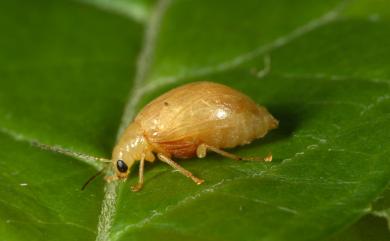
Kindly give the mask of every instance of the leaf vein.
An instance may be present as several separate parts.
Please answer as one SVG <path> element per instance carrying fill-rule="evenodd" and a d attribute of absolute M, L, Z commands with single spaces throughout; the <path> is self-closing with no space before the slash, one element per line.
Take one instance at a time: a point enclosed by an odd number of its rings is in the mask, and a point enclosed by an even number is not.
<path fill-rule="evenodd" d="M 148 16 L 147 10 L 140 4 L 134 3 L 130 1 L 114 0 L 116 1 L 108 0 L 77 0 L 80 2 L 91 5 L 104 11 L 126 17 L 134 21 L 141 23 L 145 23 L 147 19 L 147 14 Z"/>
<path fill-rule="evenodd" d="M 121 134 L 133 117 L 135 112 L 135 106 L 143 96 L 143 92 L 140 90 L 147 74 L 154 55 L 155 43 L 163 17 L 170 3 L 170 0 L 159 0 L 154 8 L 147 26 L 144 38 L 143 47 L 138 58 L 136 73 L 133 87 L 129 94 L 117 135 L 117 140 Z M 106 184 L 104 197 L 98 223 L 98 233 L 96 239 L 98 241 L 104 241 L 111 240 L 110 233 L 113 221 L 116 211 L 116 206 L 118 195 L 118 186 L 117 182 L 113 182 Z"/>
<path fill-rule="evenodd" d="M 173 76 L 162 77 L 154 80 L 149 85 L 145 86 L 145 89 L 153 89 L 153 86 L 159 87 L 160 86 L 177 82 L 182 79 L 200 77 L 206 75 L 220 72 L 232 69 L 259 56 L 263 54 L 269 53 L 277 49 L 286 45 L 296 39 L 304 35 L 330 23 L 338 19 L 340 14 L 349 0 L 344 0 L 339 3 L 335 8 L 329 11 L 320 17 L 309 22 L 297 28 L 291 32 L 283 36 L 281 36 L 275 40 L 267 44 L 262 45 L 251 51 L 247 52 L 227 61 L 218 64 L 210 67 L 205 67 L 196 69 L 189 73 L 185 73 L 181 75 Z"/>
<path fill-rule="evenodd" d="M 34 147 L 53 153 L 57 153 L 74 158 L 94 167 L 97 169 L 101 169 L 102 168 L 102 164 L 97 160 L 101 158 L 97 158 L 87 154 L 73 151 L 65 148 L 58 145 L 54 145 L 54 146 L 43 143 L 36 139 L 28 137 L 20 133 L 14 131 L 10 129 L 2 127 L 0 127 L 0 132 L 6 135 L 16 141 L 21 142 L 27 143 Z"/>

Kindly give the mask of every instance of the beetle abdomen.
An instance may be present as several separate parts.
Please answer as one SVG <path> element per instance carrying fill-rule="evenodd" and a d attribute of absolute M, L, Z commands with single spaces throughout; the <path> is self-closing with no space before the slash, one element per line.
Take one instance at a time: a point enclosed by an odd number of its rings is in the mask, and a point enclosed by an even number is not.
<path fill-rule="evenodd" d="M 146 137 L 152 144 L 157 145 L 162 149 L 174 156 L 182 158 L 194 156 L 197 145 L 204 143 L 219 148 L 228 148 L 249 143 L 254 139 L 262 137 L 270 130 L 277 126 L 277 122 L 265 108 L 258 105 L 245 95 L 235 90 L 223 85 L 209 82 L 196 82 L 176 88 L 159 97 L 147 105 L 137 116 L 135 120 L 142 128 Z"/>
<path fill-rule="evenodd" d="M 212 146 L 222 148 L 231 148 L 240 145 L 244 145 L 249 143 L 255 139 L 261 138 L 266 135 L 269 130 L 277 127 L 278 123 L 267 111 L 264 107 L 258 107 L 259 109 L 258 113 L 246 112 L 241 113 L 236 115 L 232 114 L 232 118 L 225 123 L 221 123 L 218 128 L 215 129 L 213 134 L 209 133 L 202 133 L 200 139 L 205 143 Z"/>
<path fill-rule="evenodd" d="M 181 159 L 190 158 L 194 156 L 195 156 L 197 147 L 198 147 L 199 143 L 193 140 L 178 140 L 176 141 L 167 142 L 163 142 L 153 143 L 156 145 L 168 154 L 178 158 L 183 158 Z"/>

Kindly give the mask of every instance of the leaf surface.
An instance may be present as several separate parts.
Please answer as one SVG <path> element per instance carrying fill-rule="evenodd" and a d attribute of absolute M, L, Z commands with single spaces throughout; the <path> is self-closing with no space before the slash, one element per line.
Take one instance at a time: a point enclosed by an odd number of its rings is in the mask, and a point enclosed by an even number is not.
<path fill-rule="evenodd" d="M 23 1 L 2 3 L 1 24 L 7 33 L 0 41 L 5 48 L 1 56 L 0 109 L 1 144 L 4 148 L 0 155 L 1 174 L 0 213 L 3 222 L 0 226 L 1 236 L 13 240 L 22 240 L 28 235 L 31 239 L 98 240 L 154 240 L 162 238 L 172 240 L 317 240 L 327 238 L 348 226 L 370 211 L 369 206 L 388 185 L 390 172 L 389 160 L 390 94 L 390 49 L 388 44 L 390 8 L 380 0 L 332 1 L 319 2 L 301 1 L 239 1 L 206 1 L 193 0 L 179 1 L 137 1 L 128 6 L 142 6 L 144 16 L 119 14 L 116 7 L 102 8 L 101 0 L 92 4 L 63 1 L 50 2 L 42 0 L 34 4 Z M 271 152 L 275 158 L 271 164 L 232 161 L 212 154 L 201 160 L 192 159 L 179 162 L 186 168 L 207 181 L 199 187 L 161 163 L 146 166 L 145 187 L 141 192 L 131 193 L 129 186 L 137 181 L 135 167 L 129 180 L 124 183 L 104 184 L 102 180 L 97 181 L 84 192 L 79 191 L 80 186 L 99 164 L 80 161 L 31 146 L 31 142 L 36 141 L 92 155 L 109 157 L 117 133 L 147 102 L 175 86 L 198 80 L 209 80 L 222 83 L 242 91 L 267 108 L 280 122 L 280 127 L 262 139 L 230 151 L 243 156 L 263 156 Z"/>

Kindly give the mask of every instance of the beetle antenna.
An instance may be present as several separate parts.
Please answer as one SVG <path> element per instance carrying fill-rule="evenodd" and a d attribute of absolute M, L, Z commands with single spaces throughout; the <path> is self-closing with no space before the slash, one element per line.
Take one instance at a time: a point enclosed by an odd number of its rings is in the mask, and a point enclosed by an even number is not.
<path fill-rule="evenodd" d="M 66 149 L 59 146 L 52 146 L 38 142 L 34 141 L 33 143 L 32 141 L 32 145 L 36 146 L 42 149 L 47 150 L 58 153 L 68 156 L 73 157 L 79 159 L 89 160 L 102 162 L 107 163 L 111 163 L 111 160 L 105 158 L 97 157 L 82 153 L 75 152 L 71 150 Z"/>
<path fill-rule="evenodd" d="M 107 166 L 103 168 L 95 174 L 88 179 L 84 184 L 81 189 L 83 191 L 90 182 L 91 182 L 97 177 L 102 174 L 104 170 L 109 166 L 107 164 Z"/>
<path fill-rule="evenodd" d="M 106 163 L 110 163 L 113 162 L 109 159 L 99 157 L 89 156 L 87 156 L 97 161 L 103 162 Z"/>

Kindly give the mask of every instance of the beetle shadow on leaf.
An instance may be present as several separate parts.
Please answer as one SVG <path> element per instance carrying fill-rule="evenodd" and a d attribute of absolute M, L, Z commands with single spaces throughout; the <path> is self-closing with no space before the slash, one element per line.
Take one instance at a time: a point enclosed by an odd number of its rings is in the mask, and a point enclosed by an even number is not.
<path fill-rule="evenodd" d="M 274 117 L 279 121 L 279 125 L 277 129 L 272 130 L 264 137 L 255 141 L 249 145 L 244 146 L 239 149 L 246 151 L 253 150 L 253 148 L 257 148 L 268 151 L 272 153 L 271 149 L 274 144 L 290 138 L 293 134 L 302 124 L 308 117 L 309 119 L 308 113 L 305 113 L 298 103 L 293 104 L 273 105 L 267 105 L 267 108 Z M 273 162 L 278 163 L 278 159 L 274 159 Z"/>
<path fill-rule="evenodd" d="M 279 122 L 279 126 L 275 129 L 270 131 L 268 135 L 259 141 L 263 144 L 273 143 L 290 137 L 296 129 L 298 129 L 302 122 L 305 117 L 304 113 L 302 113 L 296 105 L 278 105 L 274 106 L 270 105 L 269 109 L 271 113 Z"/>

